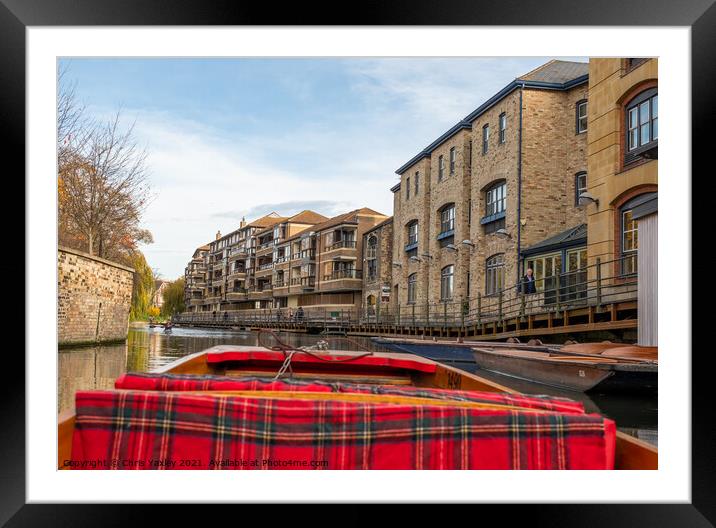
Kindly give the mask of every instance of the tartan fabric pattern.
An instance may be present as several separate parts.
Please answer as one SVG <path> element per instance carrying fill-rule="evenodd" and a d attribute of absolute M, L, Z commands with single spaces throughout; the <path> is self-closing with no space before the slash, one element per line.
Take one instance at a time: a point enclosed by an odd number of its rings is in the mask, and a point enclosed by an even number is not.
<path fill-rule="evenodd" d="M 474 409 L 445 406 L 390 404 L 339 401 L 257 398 L 206 393 L 201 395 L 152 391 L 79 391 L 76 395 L 76 417 L 72 454 L 73 462 L 84 469 L 612 469 L 614 460 L 614 422 L 597 415 L 569 413 Z"/>
<path fill-rule="evenodd" d="M 457 390 L 403 386 L 360 384 L 314 380 L 309 381 L 285 379 L 274 380 L 270 378 L 251 377 L 243 378 L 211 375 L 126 373 L 116 380 L 115 389 L 175 391 L 240 390 L 262 391 L 370 393 L 375 394 L 419 397 L 453 401 L 464 401 L 497 404 L 565 413 L 584 413 L 583 403 L 563 398 L 548 396 L 540 396 L 479 391 Z"/>

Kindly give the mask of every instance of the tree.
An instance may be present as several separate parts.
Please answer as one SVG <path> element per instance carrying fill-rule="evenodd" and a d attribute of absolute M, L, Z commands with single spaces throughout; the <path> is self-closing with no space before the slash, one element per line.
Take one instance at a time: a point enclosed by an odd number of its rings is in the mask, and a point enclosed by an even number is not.
<path fill-rule="evenodd" d="M 185 309 L 185 301 L 184 297 L 185 293 L 185 279 L 182 277 L 174 281 L 170 282 L 164 291 L 163 298 L 162 315 L 167 316 L 171 316 L 175 314 L 183 312 Z"/>
<path fill-rule="evenodd" d="M 144 320 L 148 317 L 151 304 L 152 296 L 154 292 L 154 276 L 152 270 L 148 265 L 144 256 L 140 251 L 136 251 L 132 254 L 130 264 L 135 269 L 132 297 L 130 312 L 130 320 Z"/>
<path fill-rule="evenodd" d="M 146 151 L 139 147 L 134 136 L 134 125 L 124 130 L 121 124 L 121 113 L 117 112 L 112 119 L 104 123 L 92 121 L 85 117 L 84 108 L 76 100 L 74 86 L 66 83 L 66 71 L 61 71 L 57 113 L 58 151 L 58 198 L 59 206 L 58 235 L 60 242 L 104 258 L 129 263 L 139 243 L 153 243 L 152 234 L 140 225 L 142 216 L 151 199 L 146 162 Z"/>

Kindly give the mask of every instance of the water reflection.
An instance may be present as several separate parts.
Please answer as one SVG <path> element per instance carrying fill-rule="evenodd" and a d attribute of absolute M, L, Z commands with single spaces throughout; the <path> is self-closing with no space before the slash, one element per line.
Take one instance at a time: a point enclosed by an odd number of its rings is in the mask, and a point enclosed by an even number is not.
<path fill-rule="evenodd" d="M 257 333 L 205 329 L 175 328 L 167 335 L 162 328 L 130 328 L 126 344 L 103 347 L 90 347 L 61 350 L 59 354 L 58 382 L 59 386 L 59 412 L 74 408 L 74 395 L 77 390 L 102 389 L 112 389 L 116 378 L 126 371 L 146 372 L 158 368 L 179 358 L 218 345 L 259 345 Z M 657 445 L 657 396 L 589 394 L 562 390 L 478 369 L 474 363 L 456 362 L 455 366 L 528 394 L 546 394 L 565 397 L 583 402 L 587 411 L 601 414 L 615 420 L 621 430 Z M 349 337 L 350 341 L 322 336 L 283 332 L 279 334 L 281 340 L 295 347 L 315 344 L 319 340 L 328 340 L 330 348 L 340 350 L 361 348 L 376 351 L 387 350 L 366 337 Z M 264 336 L 264 345 L 274 344 L 269 336 Z"/>

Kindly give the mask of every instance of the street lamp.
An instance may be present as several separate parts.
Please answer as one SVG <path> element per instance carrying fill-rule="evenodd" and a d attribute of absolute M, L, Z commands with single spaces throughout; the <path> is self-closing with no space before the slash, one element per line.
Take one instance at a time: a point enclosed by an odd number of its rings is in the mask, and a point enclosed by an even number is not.
<path fill-rule="evenodd" d="M 510 239 L 511 237 L 511 235 L 503 228 L 502 228 L 495 231 L 495 234 L 500 237 Z"/>
<path fill-rule="evenodd" d="M 401 268 L 402 266 L 402 264 L 398 262 L 394 262 L 393 261 L 392 266 L 396 268 Z"/>
<path fill-rule="evenodd" d="M 449 251 L 453 252 L 457 252 L 460 250 L 453 244 L 448 244 L 444 247 Z"/>
<path fill-rule="evenodd" d="M 578 197 L 578 205 L 583 207 L 589 204 L 589 203 L 593 203 L 598 206 L 599 204 L 599 199 L 593 197 L 589 192 L 583 192 Z"/>
<path fill-rule="evenodd" d="M 475 244 L 472 241 L 468 240 L 463 240 L 461 243 L 473 249 L 475 248 Z"/>
<path fill-rule="evenodd" d="M 421 262 L 423 261 L 416 256 L 412 256 L 408 259 L 412 262 Z"/>

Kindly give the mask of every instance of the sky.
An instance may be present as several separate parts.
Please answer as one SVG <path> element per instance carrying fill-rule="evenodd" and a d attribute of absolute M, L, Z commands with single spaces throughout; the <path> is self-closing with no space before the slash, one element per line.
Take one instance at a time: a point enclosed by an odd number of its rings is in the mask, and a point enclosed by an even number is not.
<path fill-rule="evenodd" d="M 388 190 L 400 180 L 395 170 L 511 81 L 546 62 L 553 57 L 503 58 L 346 58 L 342 59 L 266 58 L 197 59 L 133 58 L 73 58 L 60 60 L 60 68 L 67 68 L 66 80 L 75 84 L 76 95 L 90 117 L 106 120 L 120 109 L 123 124 L 134 124 L 135 138 L 145 149 L 153 198 L 144 215 L 141 224 L 153 233 L 154 243 L 140 247 L 150 265 L 167 281 L 179 278 L 196 248 L 214 239 L 217 230 L 224 235 L 237 228 L 243 215 L 249 221 L 273 211 L 287 217 L 308 208 L 330 217 L 362 206 L 392 215 L 392 193 Z M 587 62 L 585 57 L 558 57 Z"/>

